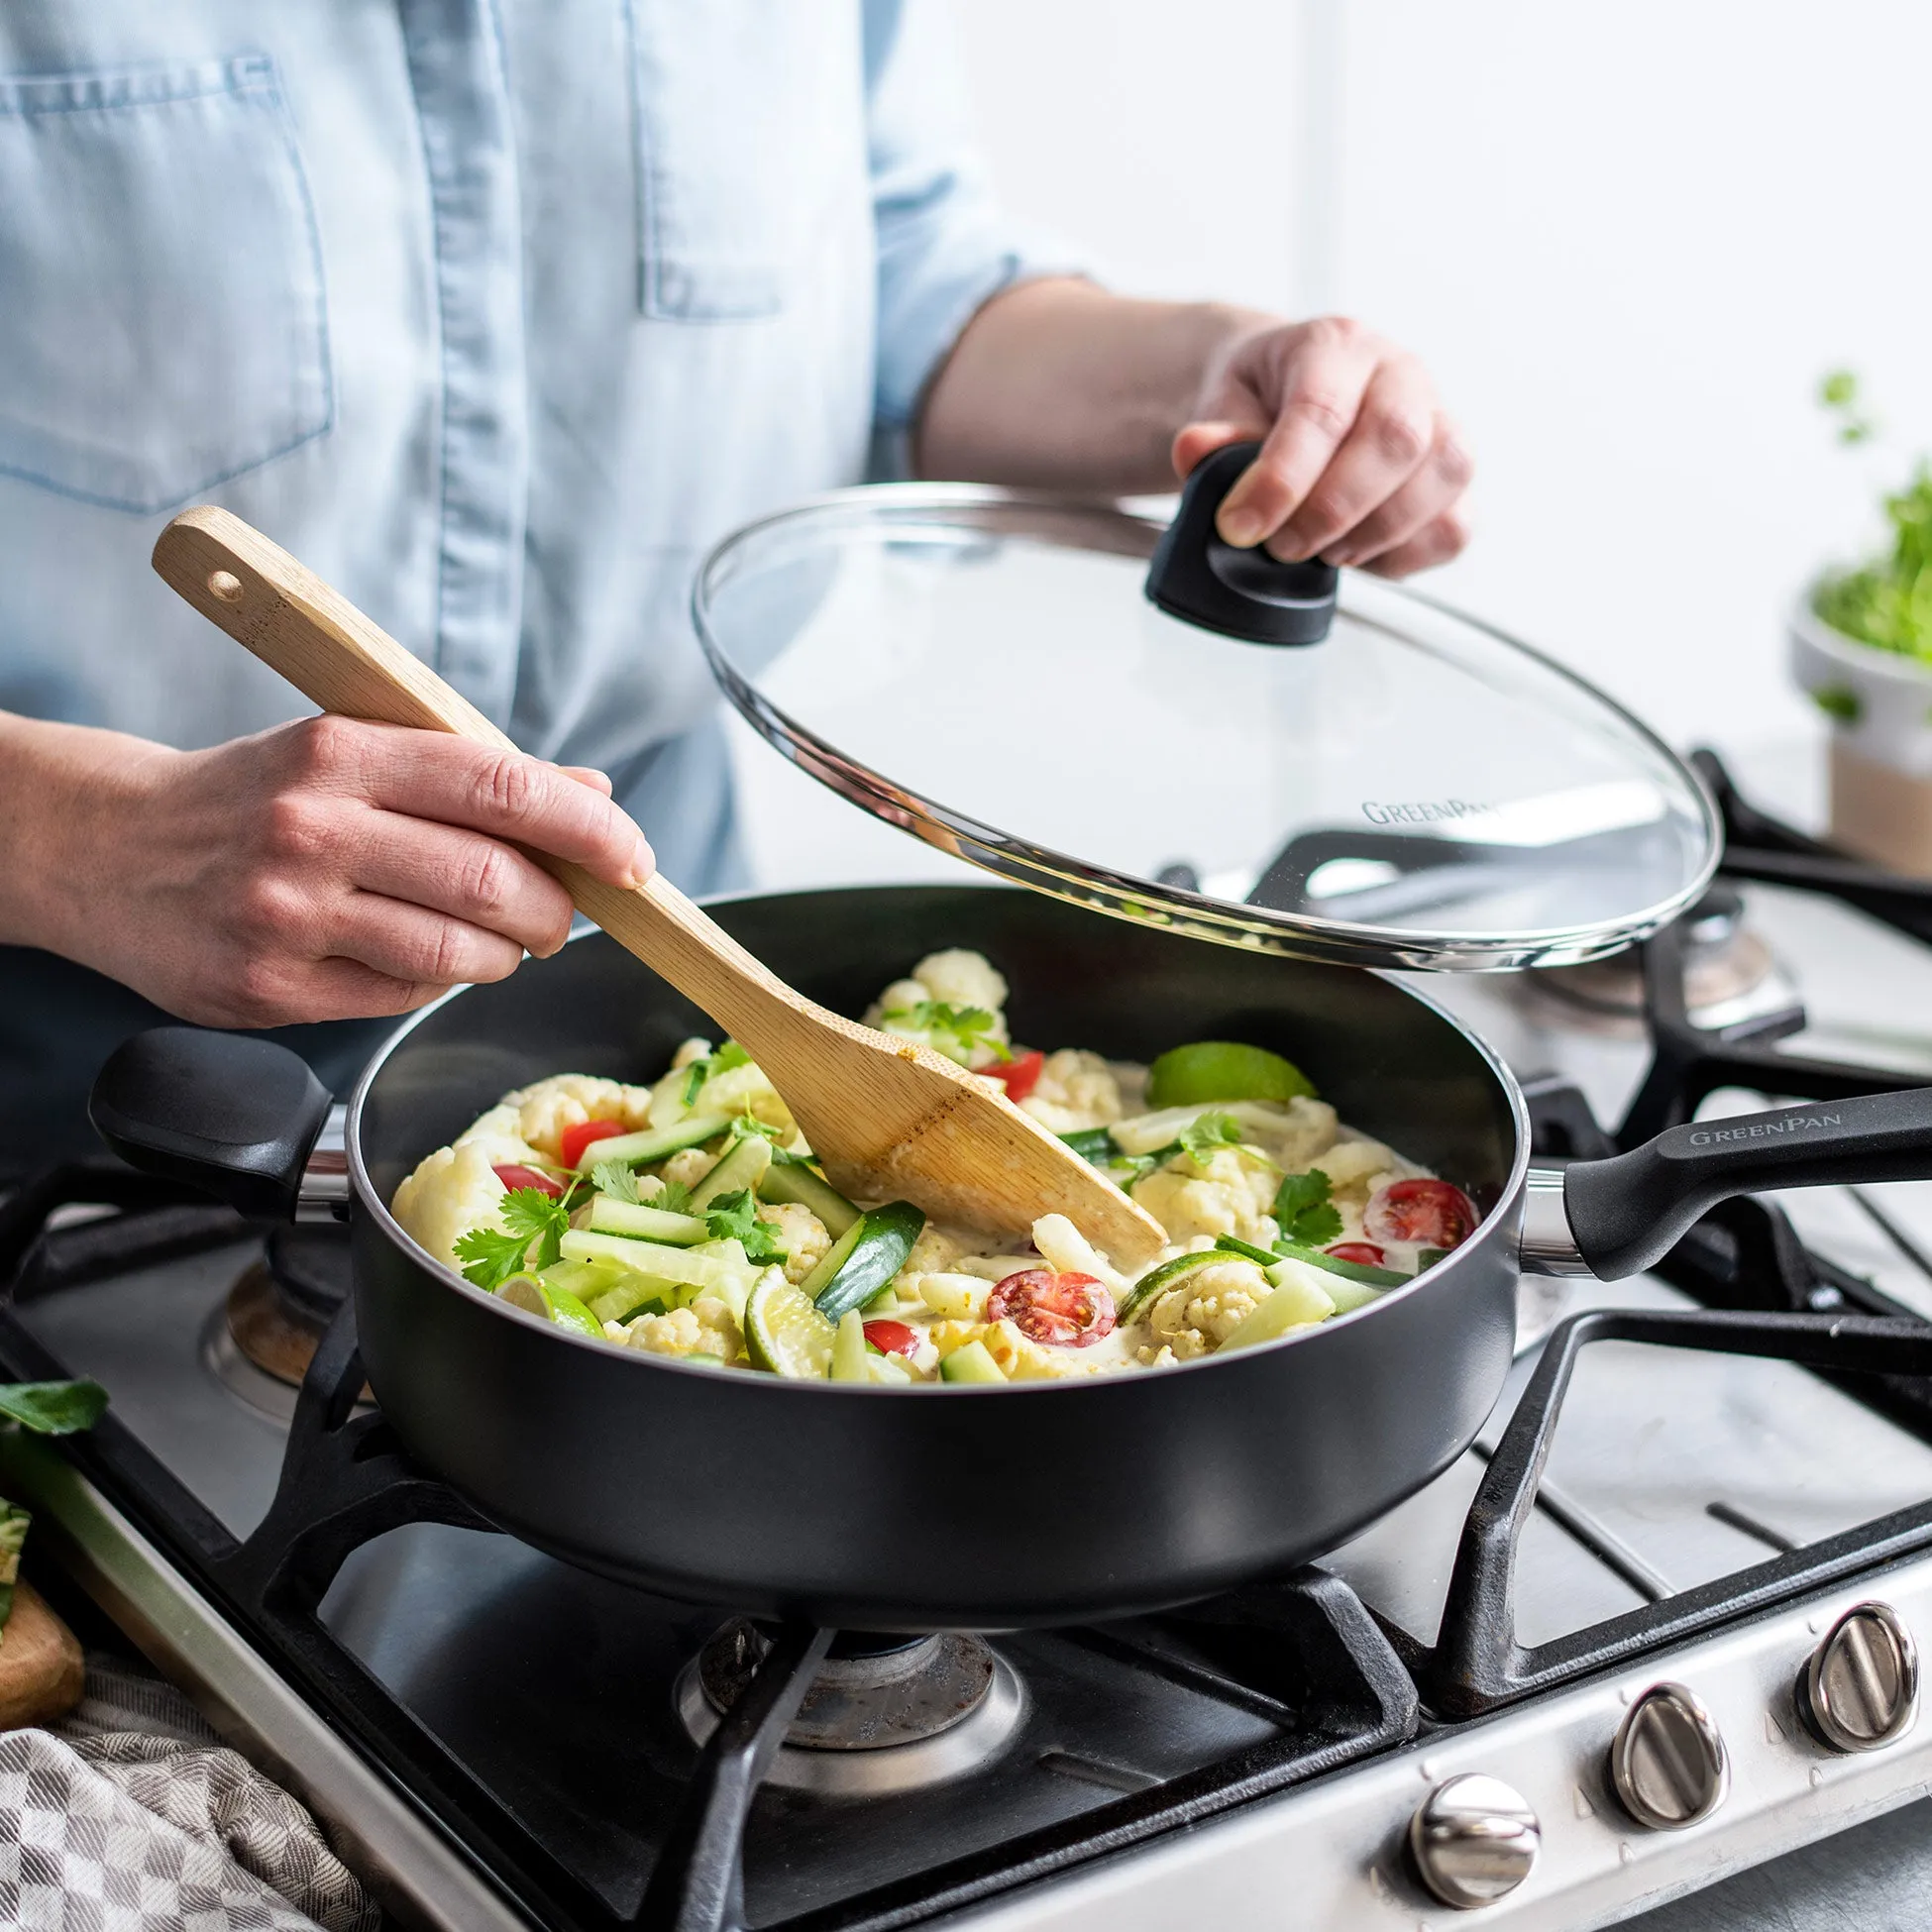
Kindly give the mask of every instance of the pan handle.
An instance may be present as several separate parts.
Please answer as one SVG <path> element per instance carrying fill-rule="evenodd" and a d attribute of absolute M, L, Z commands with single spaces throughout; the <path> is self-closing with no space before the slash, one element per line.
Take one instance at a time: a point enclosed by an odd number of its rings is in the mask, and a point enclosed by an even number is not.
<path fill-rule="evenodd" d="M 1629 1152 L 1598 1160 L 1574 1162 L 1562 1171 L 1561 1198 L 1570 1240 L 1582 1264 L 1599 1279 L 1620 1280 L 1656 1264 L 1716 1203 L 1736 1195 L 1773 1188 L 1932 1179 L 1932 1089 L 1915 1089 L 1688 1124 L 1671 1128 Z M 1556 1273 L 1547 1252 L 1539 1260 L 1526 1253 L 1526 1265 Z"/>
<path fill-rule="evenodd" d="M 305 1169 L 329 1120 L 333 1097 L 299 1056 L 269 1039 L 171 1025 L 137 1034 L 116 1048 L 97 1075 L 89 1101 L 89 1118 L 110 1148 L 137 1169 L 193 1186 L 229 1204 L 252 1219 L 288 1219 L 296 1209 Z"/>

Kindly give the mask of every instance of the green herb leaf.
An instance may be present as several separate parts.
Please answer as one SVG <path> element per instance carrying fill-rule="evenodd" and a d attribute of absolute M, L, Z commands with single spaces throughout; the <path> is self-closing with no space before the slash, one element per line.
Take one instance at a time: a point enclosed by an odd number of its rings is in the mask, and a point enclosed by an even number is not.
<path fill-rule="evenodd" d="M 93 1380 L 0 1384 L 0 1413 L 35 1434 L 65 1435 L 88 1429 L 101 1418 L 108 1404 L 107 1391 Z"/>
<path fill-rule="evenodd" d="M 785 1261 L 789 1252 L 777 1243 L 772 1228 L 758 1218 L 756 1201 L 750 1190 L 740 1190 L 715 1198 L 702 1212 L 713 1239 L 736 1238 L 742 1245 L 748 1260 L 761 1265 Z"/>
<path fill-rule="evenodd" d="M 598 1162 L 592 1169 L 591 1184 L 595 1191 L 619 1201 L 635 1205 L 639 1200 L 634 1171 L 623 1161 Z"/>
<path fill-rule="evenodd" d="M 1084 1159 L 1097 1166 L 1110 1166 L 1124 1159 L 1123 1152 L 1109 1128 L 1103 1127 L 1064 1133 L 1058 1136 Z"/>
<path fill-rule="evenodd" d="M 1179 1137 L 1180 1148 L 1198 1162 L 1204 1163 L 1219 1151 L 1232 1150 L 1263 1165 L 1273 1165 L 1259 1149 L 1245 1144 L 1239 1123 L 1230 1114 L 1216 1111 L 1203 1114 L 1183 1129 Z"/>
<path fill-rule="evenodd" d="M 763 1123 L 747 1112 L 740 1115 L 733 1120 L 720 1158 L 743 1140 L 756 1136 L 775 1142 L 781 1135 L 781 1129 Z"/>
<path fill-rule="evenodd" d="M 716 1075 L 750 1063 L 752 1055 L 735 1040 L 727 1039 L 715 1051 L 691 1063 L 683 1097 L 684 1104 L 688 1109 L 694 1106 L 702 1087 Z"/>
<path fill-rule="evenodd" d="M 939 1001 L 920 1001 L 908 1008 L 890 1010 L 881 1017 L 884 1030 L 918 1039 L 961 1064 L 967 1064 L 977 1048 L 989 1048 L 1002 1063 L 1013 1058 L 1010 1048 L 990 1032 L 999 1023 L 996 1014 L 975 1007 L 955 1007 Z"/>
<path fill-rule="evenodd" d="M 1331 1204 L 1331 1179 L 1319 1168 L 1283 1177 L 1271 1209 L 1283 1242 L 1308 1247 L 1321 1247 L 1339 1238 L 1342 1231 L 1342 1217 Z"/>
<path fill-rule="evenodd" d="M 525 1256 L 533 1240 L 541 1243 L 530 1266 L 539 1270 L 560 1259 L 562 1234 L 569 1230 L 569 1204 L 538 1189 L 526 1188 L 508 1191 L 498 1208 L 506 1228 L 503 1232 L 482 1227 L 467 1232 L 456 1243 L 455 1251 L 465 1277 L 474 1285 L 491 1292 L 526 1265 Z"/>
<path fill-rule="evenodd" d="M 649 1205 L 665 1213 L 690 1213 L 692 1206 L 692 1190 L 686 1183 L 671 1181 L 665 1181 L 661 1190 L 651 1201 Z"/>

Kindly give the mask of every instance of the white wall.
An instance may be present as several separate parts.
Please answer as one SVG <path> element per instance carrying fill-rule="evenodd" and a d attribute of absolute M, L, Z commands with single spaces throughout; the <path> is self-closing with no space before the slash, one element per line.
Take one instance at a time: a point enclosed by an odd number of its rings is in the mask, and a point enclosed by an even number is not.
<path fill-rule="evenodd" d="M 1899 473 L 1932 438 L 1932 261 L 1923 218 L 1932 6 L 1901 0 L 964 0 L 964 49 L 992 166 L 1011 206 L 1089 244 L 1120 287 L 1163 295 L 1221 294 L 1300 314 L 1337 308 L 1371 321 L 1424 355 L 1467 429 L 1479 463 L 1477 542 L 1431 588 L 1583 667 L 1671 737 L 1758 752 L 1817 736 L 1783 672 L 1779 610 L 1816 564 L 1870 534 L 1875 475 Z M 762 870 L 772 877 L 912 871 L 919 858 L 905 842 L 842 827 L 847 810 L 782 771 L 755 777 L 750 799 Z M 1844 361 L 1863 371 L 1896 441 L 1871 460 L 1840 453 L 1811 397 L 1821 372 Z"/>

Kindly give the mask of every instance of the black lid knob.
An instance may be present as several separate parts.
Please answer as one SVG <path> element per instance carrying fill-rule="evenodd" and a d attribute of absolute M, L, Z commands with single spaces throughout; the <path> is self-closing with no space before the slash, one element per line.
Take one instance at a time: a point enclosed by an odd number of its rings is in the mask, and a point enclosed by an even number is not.
<path fill-rule="evenodd" d="M 1224 542 L 1215 528 L 1215 516 L 1227 494 L 1260 449 L 1260 443 L 1248 442 L 1224 447 L 1203 460 L 1187 479 L 1176 515 L 1156 548 L 1145 585 L 1146 595 L 1168 613 L 1191 623 L 1248 641 L 1277 645 L 1306 645 L 1321 642 L 1329 634 L 1336 608 L 1340 570 L 1321 562 L 1279 563 L 1262 548 L 1236 548 Z"/>

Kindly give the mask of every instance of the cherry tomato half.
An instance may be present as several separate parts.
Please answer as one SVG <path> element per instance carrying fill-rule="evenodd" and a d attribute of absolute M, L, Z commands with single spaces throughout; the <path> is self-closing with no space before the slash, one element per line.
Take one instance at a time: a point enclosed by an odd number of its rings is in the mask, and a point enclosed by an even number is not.
<path fill-rule="evenodd" d="M 920 1338 L 913 1329 L 900 1322 L 880 1319 L 863 1323 L 863 1331 L 866 1342 L 883 1354 L 912 1356 L 917 1352 Z"/>
<path fill-rule="evenodd" d="M 509 1163 L 494 1165 L 493 1170 L 506 1189 L 513 1190 L 534 1188 L 553 1198 L 561 1198 L 566 1191 L 564 1185 L 552 1176 L 526 1165 Z"/>
<path fill-rule="evenodd" d="M 1016 1054 L 1011 1060 L 979 1069 L 982 1074 L 1003 1081 L 1009 1099 L 1018 1102 L 1027 1097 L 1037 1084 L 1043 1068 L 1044 1054 L 1038 1049 Z"/>
<path fill-rule="evenodd" d="M 1345 1241 L 1329 1246 L 1324 1252 L 1338 1259 L 1361 1265 L 1380 1267 L 1385 1264 L 1385 1255 L 1382 1248 L 1366 1241 Z"/>
<path fill-rule="evenodd" d="M 1078 1272 L 1059 1273 L 1044 1268 L 1020 1271 L 1005 1278 L 992 1289 L 985 1308 L 988 1322 L 1010 1318 L 1025 1336 L 1040 1343 L 1086 1347 L 1102 1339 L 1116 1327 L 1116 1312 L 1112 1295 L 1101 1281 Z"/>
<path fill-rule="evenodd" d="M 561 1157 L 566 1166 L 576 1169 L 581 1163 L 586 1149 L 595 1141 L 623 1133 L 626 1129 L 620 1121 L 594 1120 L 566 1127 L 561 1136 Z"/>
<path fill-rule="evenodd" d="M 1437 1179 L 1421 1178 L 1396 1181 L 1376 1193 L 1369 1201 L 1363 1216 L 1364 1233 L 1375 1242 L 1401 1241 L 1448 1250 L 1459 1245 L 1474 1230 L 1480 1217 L 1468 1197 L 1450 1183 Z"/>

